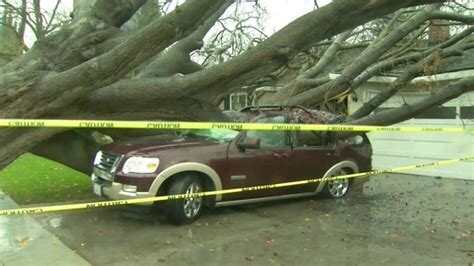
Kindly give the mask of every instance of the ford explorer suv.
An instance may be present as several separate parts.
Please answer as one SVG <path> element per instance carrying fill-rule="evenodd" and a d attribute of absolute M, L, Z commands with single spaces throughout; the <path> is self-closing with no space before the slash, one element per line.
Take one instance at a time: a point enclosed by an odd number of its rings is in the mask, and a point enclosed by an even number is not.
<path fill-rule="evenodd" d="M 94 161 L 92 179 L 94 193 L 112 199 L 129 199 L 151 197 L 159 195 L 188 194 L 200 192 L 265 185 L 323 177 L 335 176 L 352 173 L 370 171 L 372 150 L 368 138 L 363 134 L 342 138 L 335 132 L 313 131 L 270 131 L 218 129 L 190 130 L 176 134 L 153 135 L 105 145 L 97 154 Z M 197 219 L 205 207 L 215 207 L 280 199 L 319 195 L 331 198 L 342 198 L 348 193 L 353 180 L 343 179 L 305 185 L 221 195 L 172 200 L 163 203 L 165 211 L 170 221 L 176 224 L 191 223 Z M 297 107 L 247 107 L 232 115 L 235 120 L 257 123 L 297 123 L 317 124 L 328 123 L 334 116 L 328 113 Z"/>

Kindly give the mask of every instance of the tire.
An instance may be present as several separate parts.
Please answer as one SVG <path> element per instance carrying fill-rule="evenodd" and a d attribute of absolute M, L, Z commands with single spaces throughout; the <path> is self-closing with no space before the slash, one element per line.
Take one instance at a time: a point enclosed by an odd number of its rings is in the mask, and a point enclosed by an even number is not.
<path fill-rule="evenodd" d="M 174 224 L 180 225 L 181 224 L 188 224 L 194 222 L 200 215 L 204 206 L 204 202 L 203 198 L 191 198 L 189 199 L 184 199 L 170 200 L 166 202 L 165 209 L 169 220 Z M 187 175 L 178 176 L 169 186 L 167 191 L 169 195 L 184 194 L 188 194 L 195 193 L 203 191 L 203 184 L 201 180 L 198 176 L 190 174 L 185 174 Z"/>
<path fill-rule="evenodd" d="M 348 194 L 351 183 L 352 183 L 350 179 L 339 179 L 341 180 L 328 181 L 321 192 L 321 196 L 324 198 L 341 198 Z M 347 170 L 343 169 L 338 169 L 329 175 L 331 176 L 330 177 L 345 175 L 349 173 Z"/>

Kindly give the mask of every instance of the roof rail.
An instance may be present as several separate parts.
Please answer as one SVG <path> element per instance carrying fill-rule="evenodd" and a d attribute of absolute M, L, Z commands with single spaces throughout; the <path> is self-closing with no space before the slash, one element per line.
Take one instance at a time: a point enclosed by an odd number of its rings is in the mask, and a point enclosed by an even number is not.
<path fill-rule="evenodd" d="M 273 111 L 271 110 L 281 111 L 285 109 L 298 108 L 300 108 L 304 110 L 309 110 L 306 108 L 301 106 L 293 105 L 295 106 L 276 105 L 264 105 L 260 106 L 247 106 L 240 109 L 239 112 L 261 111 Z"/>

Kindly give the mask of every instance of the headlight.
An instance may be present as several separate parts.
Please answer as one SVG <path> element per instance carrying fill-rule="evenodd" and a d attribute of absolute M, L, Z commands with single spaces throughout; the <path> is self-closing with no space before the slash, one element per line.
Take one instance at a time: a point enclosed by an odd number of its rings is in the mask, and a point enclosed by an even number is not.
<path fill-rule="evenodd" d="M 101 151 L 97 152 L 97 153 L 94 159 L 93 165 L 99 165 L 101 160 L 102 154 L 102 152 Z"/>
<path fill-rule="evenodd" d="M 151 173 L 155 172 L 159 165 L 159 159 L 157 158 L 132 157 L 131 157 L 125 162 L 125 163 L 123 167 L 122 166 L 122 170 L 125 174 L 130 173 Z"/>

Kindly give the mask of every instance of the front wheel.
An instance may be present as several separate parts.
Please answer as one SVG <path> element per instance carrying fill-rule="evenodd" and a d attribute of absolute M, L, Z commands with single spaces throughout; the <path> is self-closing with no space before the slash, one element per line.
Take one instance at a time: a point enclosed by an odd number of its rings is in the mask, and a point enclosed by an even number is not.
<path fill-rule="evenodd" d="M 172 200 L 167 201 L 166 206 L 166 210 L 168 217 L 172 223 L 177 224 L 188 224 L 194 222 L 198 218 L 202 211 L 203 205 L 203 199 L 200 197 L 195 197 L 191 198 Z M 203 186 L 202 182 L 199 177 L 191 174 L 187 174 L 179 177 L 171 183 L 168 189 L 168 195 L 185 194 L 189 194 L 198 193 L 203 191 Z"/>
<path fill-rule="evenodd" d="M 337 179 L 339 180 L 328 181 L 321 192 L 321 195 L 326 198 L 342 198 L 348 193 L 350 185 L 350 180 L 348 179 Z M 335 171 L 329 176 L 332 177 L 343 175 L 347 175 L 348 173 L 349 172 L 343 169 L 340 169 Z"/>

